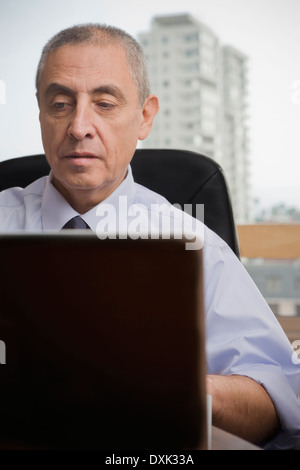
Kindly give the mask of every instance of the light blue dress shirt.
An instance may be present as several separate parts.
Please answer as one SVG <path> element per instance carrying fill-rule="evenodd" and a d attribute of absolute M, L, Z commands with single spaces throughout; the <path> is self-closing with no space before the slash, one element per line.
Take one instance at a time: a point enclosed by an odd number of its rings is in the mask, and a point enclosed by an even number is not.
<path fill-rule="evenodd" d="M 293 444 L 293 438 L 300 435 L 300 405 L 298 396 L 300 385 L 300 364 L 291 358 L 295 355 L 292 347 L 277 320 L 252 280 L 238 259 L 224 241 L 200 222 L 188 216 L 184 220 L 184 224 L 204 242 L 204 267 L 205 291 L 207 373 L 229 375 L 236 374 L 248 376 L 264 386 L 275 405 L 280 421 L 282 430 L 273 440 L 268 443 L 269 447 L 279 448 Z M 51 175 L 36 181 L 24 189 L 14 188 L 3 191 L 0 195 L 0 232 L 13 232 L 17 230 L 36 231 L 46 230 L 59 231 L 69 219 L 79 214 L 67 202 L 52 184 Z M 172 218 L 173 227 L 179 226 L 182 221 L 179 209 L 169 212 L 170 204 L 161 196 L 134 182 L 130 166 L 125 181 L 104 201 L 81 216 L 94 232 L 98 230 L 101 211 L 105 204 L 116 208 L 117 229 L 125 232 L 128 228 L 128 211 L 120 209 L 119 200 L 126 197 L 127 207 L 138 209 L 139 215 L 139 230 L 142 232 L 150 229 L 161 230 L 162 220 Z M 158 222 L 156 210 L 158 206 L 162 219 Z"/>

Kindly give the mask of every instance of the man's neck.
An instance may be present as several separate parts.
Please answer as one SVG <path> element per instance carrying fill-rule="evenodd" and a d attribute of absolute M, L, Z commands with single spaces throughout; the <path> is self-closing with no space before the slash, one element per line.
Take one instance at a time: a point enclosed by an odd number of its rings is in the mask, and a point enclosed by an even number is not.
<path fill-rule="evenodd" d="M 70 205 L 74 210 L 80 214 L 84 214 L 99 204 L 110 196 L 118 187 L 122 183 L 126 177 L 127 171 L 126 172 L 122 179 L 114 181 L 114 183 L 106 184 L 99 186 L 95 188 L 85 188 L 87 187 L 79 188 L 67 188 L 52 174 L 51 182 L 56 189 L 64 198 Z"/>
<path fill-rule="evenodd" d="M 115 189 L 114 187 L 109 191 L 98 190 L 92 189 L 78 189 L 70 191 L 66 190 L 63 186 L 57 183 L 54 179 L 52 182 L 54 186 L 60 193 L 73 209 L 80 214 L 83 214 L 87 212 L 107 198 Z"/>

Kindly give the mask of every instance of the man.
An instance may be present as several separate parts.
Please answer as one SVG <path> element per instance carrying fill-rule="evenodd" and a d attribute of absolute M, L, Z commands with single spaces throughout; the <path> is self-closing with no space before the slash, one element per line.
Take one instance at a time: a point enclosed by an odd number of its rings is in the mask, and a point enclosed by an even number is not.
<path fill-rule="evenodd" d="M 96 232 L 99 213 L 103 204 L 109 202 L 117 207 L 121 196 L 127 196 L 129 204 L 142 204 L 146 211 L 154 201 L 159 204 L 165 201 L 162 197 L 134 183 L 129 165 L 138 141 L 147 138 L 159 107 L 158 98 L 150 93 L 141 49 L 134 39 L 116 28 L 92 25 L 69 28 L 59 33 L 45 46 L 39 65 L 36 81 L 42 136 L 46 157 L 52 169 L 50 176 L 40 179 L 24 189 L 14 188 L 0 193 L 0 231 L 60 229 L 74 216 L 81 216 L 81 221 Z M 223 241 L 199 222 L 198 229 L 204 236 L 205 301 L 207 337 L 207 390 L 213 397 L 213 424 L 256 443 L 268 442 L 274 446 L 285 436 L 294 437 L 300 434 L 300 409 L 298 397 L 300 381 L 300 369 L 291 359 L 293 350 L 276 320 L 239 261 Z"/>

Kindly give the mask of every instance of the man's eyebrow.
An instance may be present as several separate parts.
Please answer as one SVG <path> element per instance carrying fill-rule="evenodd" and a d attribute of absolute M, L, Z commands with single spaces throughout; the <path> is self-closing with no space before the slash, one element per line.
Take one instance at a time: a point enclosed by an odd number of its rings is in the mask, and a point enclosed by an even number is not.
<path fill-rule="evenodd" d="M 121 90 L 117 86 L 113 85 L 102 85 L 100 86 L 95 88 L 91 90 L 90 94 L 94 95 L 101 94 L 108 94 L 114 96 L 118 99 L 122 101 L 125 101 L 125 97 Z M 48 95 L 52 94 L 56 92 L 63 92 L 72 95 L 76 95 L 76 92 L 68 87 L 64 85 L 57 83 L 52 83 L 47 87 L 46 91 L 46 95 Z"/>
<path fill-rule="evenodd" d="M 74 95 L 75 94 L 74 90 L 73 90 L 69 88 L 64 85 L 57 83 L 51 83 L 47 88 L 45 93 L 47 94 L 45 95 L 49 95 L 56 92 L 65 92 L 65 93 Z"/>
<path fill-rule="evenodd" d="M 95 95 L 98 94 L 108 94 L 113 96 L 122 101 L 125 101 L 125 97 L 121 90 L 117 86 L 113 85 L 102 85 L 93 89 L 91 93 Z"/>

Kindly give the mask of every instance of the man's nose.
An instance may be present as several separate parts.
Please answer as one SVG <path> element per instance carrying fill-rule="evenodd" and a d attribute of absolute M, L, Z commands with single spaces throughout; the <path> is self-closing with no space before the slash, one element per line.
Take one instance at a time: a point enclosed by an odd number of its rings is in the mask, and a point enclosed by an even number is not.
<path fill-rule="evenodd" d="M 93 118 L 93 112 L 91 108 L 87 106 L 82 105 L 80 106 L 76 106 L 72 114 L 70 123 L 68 129 L 68 135 L 72 138 L 78 140 L 82 140 L 85 138 L 90 138 L 94 137 L 95 133 L 95 128 Z"/>

